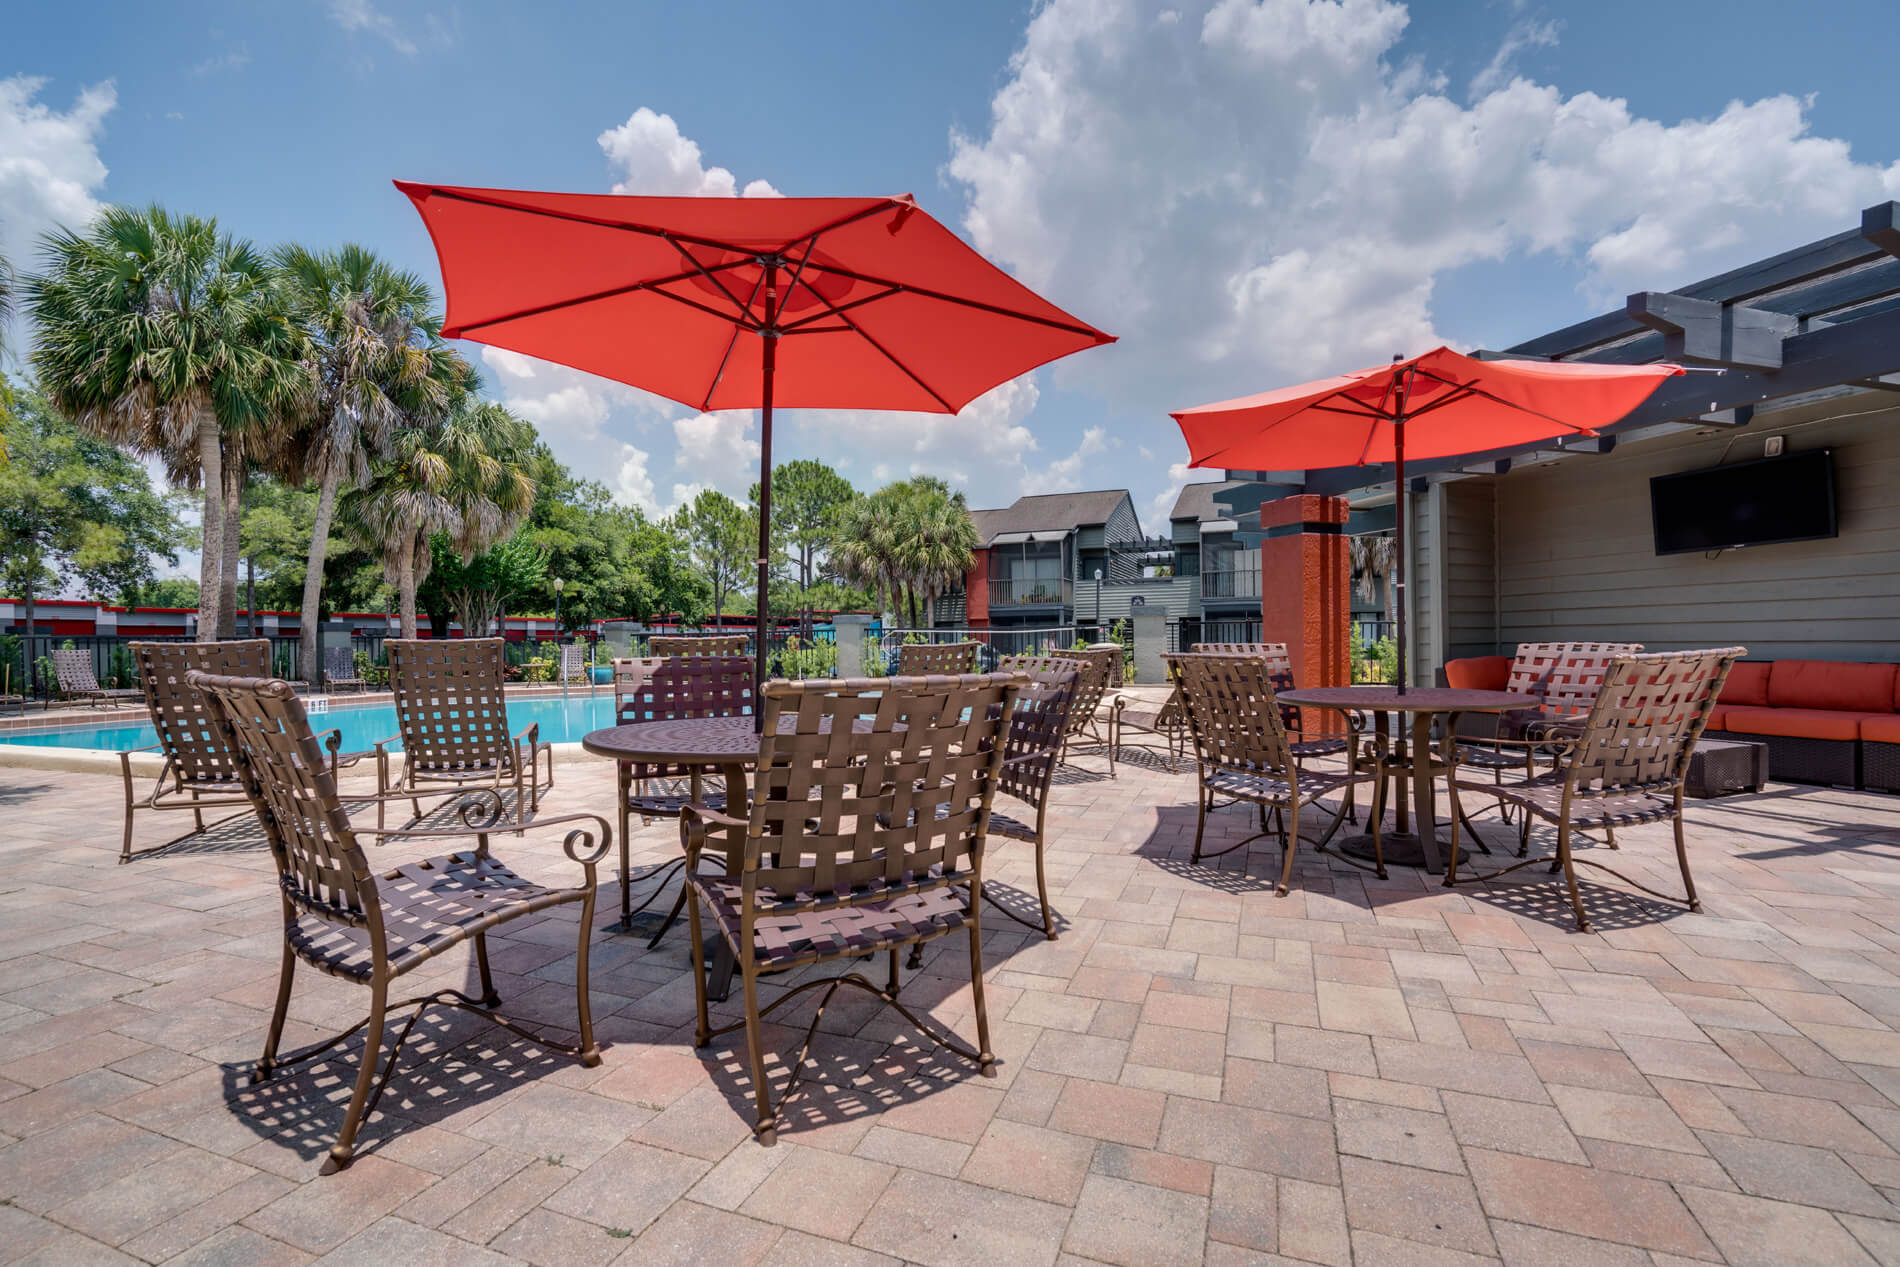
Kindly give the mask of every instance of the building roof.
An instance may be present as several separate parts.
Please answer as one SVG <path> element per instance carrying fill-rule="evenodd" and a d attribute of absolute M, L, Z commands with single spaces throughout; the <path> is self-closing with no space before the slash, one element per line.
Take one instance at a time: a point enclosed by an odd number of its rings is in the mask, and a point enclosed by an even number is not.
<path fill-rule="evenodd" d="M 1172 521 L 1189 519 L 1202 522 L 1227 518 L 1225 509 L 1216 504 L 1216 495 L 1240 486 L 1244 481 L 1229 480 L 1188 484 L 1184 486 L 1169 516 Z"/>
<path fill-rule="evenodd" d="M 971 511 L 982 544 L 987 546 L 995 537 L 1004 533 L 1038 531 L 1061 531 L 1086 526 L 1106 524 L 1119 505 L 1131 495 L 1124 489 L 1029 495 L 1019 498 L 1009 507 Z"/>

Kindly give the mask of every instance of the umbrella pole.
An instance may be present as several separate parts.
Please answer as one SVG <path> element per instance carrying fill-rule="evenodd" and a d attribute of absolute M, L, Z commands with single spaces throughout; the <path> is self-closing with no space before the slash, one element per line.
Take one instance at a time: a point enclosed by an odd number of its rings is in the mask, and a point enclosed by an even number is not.
<path fill-rule="evenodd" d="M 1395 674 L 1398 694 L 1405 695 L 1407 686 L 1407 596 L 1405 580 L 1405 550 L 1407 519 L 1407 493 L 1404 460 L 1404 431 L 1407 388 L 1410 376 L 1409 372 L 1396 383 L 1396 407 L 1394 415 L 1395 505 L 1394 577 L 1396 624 Z M 1393 361 L 1398 362 L 1402 358 L 1395 356 Z"/>
<path fill-rule="evenodd" d="M 771 505 L 773 395 L 777 333 L 770 326 L 774 270 L 768 267 L 768 327 L 763 336 L 762 363 L 761 464 L 758 537 L 755 649 L 755 730 L 763 730 L 763 691 L 766 681 L 767 644 L 769 625 L 769 582 L 771 534 L 770 520 Z"/>

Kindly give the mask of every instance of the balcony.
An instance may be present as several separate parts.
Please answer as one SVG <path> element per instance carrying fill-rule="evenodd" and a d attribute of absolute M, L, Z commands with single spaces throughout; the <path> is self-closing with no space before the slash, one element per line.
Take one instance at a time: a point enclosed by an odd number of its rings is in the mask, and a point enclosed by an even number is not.
<path fill-rule="evenodd" d="M 1069 606 L 1072 601 L 1071 581 L 1060 578 L 1036 578 L 1008 579 L 989 580 L 989 601 L 991 608 L 1037 606 Z"/>
<path fill-rule="evenodd" d="M 1203 599 L 1258 599 L 1261 595 L 1261 575 L 1257 562 L 1252 568 L 1205 568 L 1201 575 Z"/>

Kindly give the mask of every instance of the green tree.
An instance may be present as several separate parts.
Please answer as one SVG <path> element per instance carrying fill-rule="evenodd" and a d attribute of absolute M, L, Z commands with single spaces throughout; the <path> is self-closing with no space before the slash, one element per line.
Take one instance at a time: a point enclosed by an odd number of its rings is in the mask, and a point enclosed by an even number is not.
<path fill-rule="evenodd" d="M 428 313 L 434 296 L 418 276 L 391 268 L 366 249 L 353 244 L 320 253 L 295 245 L 280 248 L 272 258 L 291 313 L 307 332 L 316 393 L 313 425 L 300 436 L 302 464 L 317 485 L 317 497 L 306 549 L 300 629 L 317 628 L 333 514 L 340 488 L 360 488 L 370 483 L 372 458 L 384 456 L 405 413 L 428 418 L 446 413 L 455 384 L 439 363 L 447 353 L 438 336 L 439 321 Z M 301 676 L 317 682 L 319 642 L 307 637 L 300 644 Z"/>
<path fill-rule="evenodd" d="M 199 640 L 215 640 L 222 626 L 222 587 L 227 537 L 227 503 L 236 503 L 228 471 L 247 442 L 257 451 L 274 447 L 266 436 L 308 407 L 313 385 L 301 359 L 303 335 L 277 307 L 266 259 L 249 244 L 220 232 L 215 221 L 152 208 L 106 208 L 84 232 L 61 231 L 47 238 L 48 269 L 28 286 L 29 307 L 37 329 L 35 364 L 49 399 L 87 431 L 138 452 L 163 458 L 174 483 L 203 485 Z"/>
<path fill-rule="evenodd" d="M 145 581 L 127 588 L 120 596 L 121 605 L 128 607 L 183 609 L 196 609 L 199 597 L 199 582 L 189 577 L 171 576 Z"/>
<path fill-rule="evenodd" d="M 756 512 L 750 514 L 729 497 L 714 489 L 702 489 L 691 503 L 679 512 L 677 524 L 690 544 L 693 560 L 711 588 L 712 612 L 722 613 L 732 590 L 756 565 Z"/>
<path fill-rule="evenodd" d="M 37 392 L 24 393 L 19 408 L 0 422 L 0 433 L 11 459 L 0 467 L 0 585 L 22 596 L 27 634 L 35 632 L 35 602 L 41 594 L 75 584 L 94 596 L 113 595 L 150 581 L 154 555 L 176 564 L 173 544 L 184 534 L 172 508 L 151 486 L 145 467 L 114 448 L 89 436 L 58 415 Z"/>
<path fill-rule="evenodd" d="M 820 561 L 835 534 L 839 510 L 859 495 L 849 481 L 830 466 L 817 460 L 801 459 L 775 466 L 773 473 L 772 529 L 775 543 L 789 554 L 796 569 L 796 583 L 801 592 L 809 590 L 820 578 Z M 749 498 L 756 506 L 760 493 L 759 484 L 752 485 Z"/>
<path fill-rule="evenodd" d="M 388 460 L 378 463 L 369 485 L 346 495 L 341 517 L 350 535 L 365 547 L 380 550 L 388 581 L 397 589 L 402 636 L 415 637 L 418 589 L 428 578 L 438 556 L 430 539 L 443 532 L 465 562 L 491 545 L 512 535 L 531 513 L 536 497 L 533 427 L 499 405 L 465 396 L 457 407 L 439 421 L 412 414 L 394 435 Z"/>
<path fill-rule="evenodd" d="M 905 612 L 912 628 L 922 623 L 921 603 L 934 599 L 968 572 L 979 540 L 963 496 L 936 477 L 922 476 L 890 485 L 843 507 L 830 558 L 845 579 L 869 590 L 892 609 Z"/>
<path fill-rule="evenodd" d="M 547 557 L 520 533 L 472 555 L 465 556 L 447 532 L 436 532 L 431 538 L 433 584 L 440 589 L 467 637 L 488 636 L 508 604 L 517 597 L 535 592 L 547 577 Z"/>
<path fill-rule="evenodd" d="M 527 600 L 537 612 L 553 613 L 557 608 L 550 584 L 559 577 L 565 585 L 558 608 L 566 628 L 615 617 L 646 617 L 662 612 L 700 612 L 706 607 L 705 587 L 696 580 L 685 541 L 665 524 L 652 522 L 639 508 L 615 504 L 606 488 L 594 481 L 577 479 L 542 446 L 537 452 L 534 474 L 538 495 L 526 531 L 531 541 L 548 556 L 548 582 Z"/>

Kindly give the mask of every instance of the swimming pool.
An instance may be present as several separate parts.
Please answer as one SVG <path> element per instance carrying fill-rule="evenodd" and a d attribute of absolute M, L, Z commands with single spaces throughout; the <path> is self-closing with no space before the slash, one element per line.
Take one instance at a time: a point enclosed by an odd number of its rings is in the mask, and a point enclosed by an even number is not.
<path fill-rule="evenodd" d="M 586 732 L 614 724 L 614 702 L 611 690 L 509 699 L 507 706 L 509 727 L 517 733 L 531 723 L 539 723 L 541 742 L 578 742 Z M 146 716 L 143 710 L 127 710 L 120 724 L 90 725 L 46 731 L 18 732 L 0 731 L 0 744 L 124 751 L 156 743 L 156 734 L 149 722 L 132 720 Z M 312 727 L 317 730 L 340 729 L 342 752 L 368 751 L 376 741 L 396 735 L 398 728 L 393 704 L 358 705 L 334 704 L 328 713 L 311 715 Z M 391 749 L 400 750 L 400 740 Z"/>

